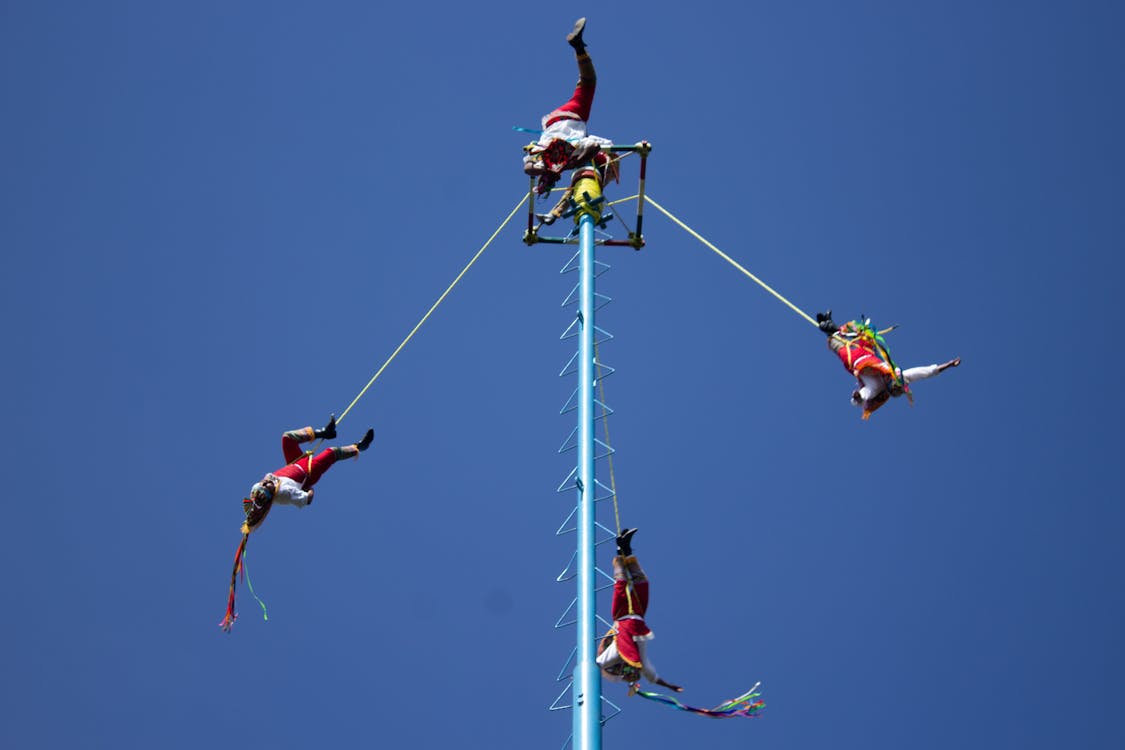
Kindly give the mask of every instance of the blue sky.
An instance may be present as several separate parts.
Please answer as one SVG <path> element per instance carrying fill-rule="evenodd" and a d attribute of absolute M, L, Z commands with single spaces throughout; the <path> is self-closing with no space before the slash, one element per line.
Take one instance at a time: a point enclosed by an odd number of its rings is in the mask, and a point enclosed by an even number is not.
<path fill-rule="evenodd" d="M 243 588 L 235 632 L 218 631 L 245 490 L 280 461 L 279 433 L 341 412 L 523 194 L 519 132 L 568 96 L 577 74 L 562 37 L 583 13 L 600 82 L 590 130 L 620 142 L 652 141 L 648 188 L 654 198 L 806 310 L 900 324 L 889 343 L 906 365 L 964 357 L 963 367 L 917 386 L 915 407 L 898 400 L 864 424 L 848 401 L 851 383 L 817 331 L 650 208 L 644 250 L 606 249 L 603 359 L 618 369 L 607 385 L 623 523 L 640 528 L 635 545 L 653 581 L 653 659 L 693 705 L 715 705 L 761 679 L 769 709 L 762 720 L 712 722 L 631 698 L 609 684 L 605 694 L 627 709 L 605 728 L 606 746 L 754 748 L 1122 747 L 1124 593 L 1120 278 L 1123 270 L 1122 9 L 1114 3 L 814 2 L 578 6 L 216 2 L 6 3 L 0 6 L 0 242 L 6 262 L 0 306 L 9 325 L 2 418 L 10 439 L 0 562 L 7 572 L 0 742 L 7 747 L 561 747 L 570 717 L 546 712 L 574 635 L 552 629 L 573 592 L 555 581 L 573 539 L 553 536 L 572 499 L 555 493 L 573 459 L 555 453 L 573 424 L 558 412 L 574 385 L 555 376 L 573 352 L 558 336 L 571 320 L 560 247 L 524 247 L 518 222 L 508 227 L 340 427 L 343 440 L 377 429 L 371 451 L 331 470 L 310 509 L 279 508 L 249 546 L 249 570 L 271 613 L 265 623 Z M 610 197 L 634 193 L 635 161 Z"/>

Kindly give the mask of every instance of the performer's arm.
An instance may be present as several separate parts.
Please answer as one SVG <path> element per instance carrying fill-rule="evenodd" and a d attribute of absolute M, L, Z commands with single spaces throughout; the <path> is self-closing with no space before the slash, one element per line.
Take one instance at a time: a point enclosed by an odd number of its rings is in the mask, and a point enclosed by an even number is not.
<path fill-rule="evenodd" d="M 280 489 L 275 496 L 275 503 L 304 507 L 312 503 L 313 497 L 313 488 L 306 491 L 292 487 Z"/>

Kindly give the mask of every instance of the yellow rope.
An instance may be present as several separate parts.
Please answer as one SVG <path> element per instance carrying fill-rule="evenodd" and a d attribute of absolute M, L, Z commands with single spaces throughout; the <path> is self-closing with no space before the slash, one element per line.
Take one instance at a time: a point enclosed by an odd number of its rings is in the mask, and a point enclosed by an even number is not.
<path fill-rule="evenodd" d="M 596 338 L 594 342 L 595 356 L 595 361 L 598 371 L 597 376 L 600 399 L 602 406 L 602 418 L 606 441 L 608 466 L 611 480 L 611 492 L 613 503 L 617 536 L 621 535 L 621 528 L 612 451 L 608 425 L 608 412 L 606 404 L 601 362 Z M 629 615 L 634 614 L 633 596 L 634 584 L 627 565 L 623 558 L 622 565 L 625 574 L 627 609 Z"/>
<path fill-rule="evenodd" d="M 595 355 L 595 363 L 598 369 L 598 383 L 600 399 L 602 406 L 602 418 L 608 454 L 607 458 L 611 481 L 611 490 L 617 535 L 621 534 L 621 528 L 612 452 L 608 424 L 608 417 L 601 363 L 596 339 L 594 343 Z"/>
<path fill-rule="evenodd" d="M 694 237 L 783 303 L 811 324 L 817 326 L 816 321 L 783 296 L 707 240 L 665 209 L 650 196 L 646 195 L 645 200 Z"/>
<path fill-rule="evenodd" d="M 478 251 L 405 338 L 338 418 L 337 423 L 341 422 L 381 375 L 386 368 L 397 356 L 436 309 L 445 299 L 519 210 L 527 199 L 526 194 L 507 217 Z"/>

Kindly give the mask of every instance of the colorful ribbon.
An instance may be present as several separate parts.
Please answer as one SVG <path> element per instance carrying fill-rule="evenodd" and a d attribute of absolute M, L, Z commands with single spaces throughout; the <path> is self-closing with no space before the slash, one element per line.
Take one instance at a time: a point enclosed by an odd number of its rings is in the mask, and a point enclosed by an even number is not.
<path fill-rule="evenodd" d="M 756 692 L 761 682 L 754 685 L 750 690 L 737 698 L 729 700 L 711 709 L 698 708 L 686 705 L 671 696 L 635 689 L 635 694 L 650 700 L 674 707 L 680 710 L 714 718 L 728 718 L 740 716 L 749 718 L 758 717 L 765 702 L 759 699 L 760 693 Z"/>
<path fill-rule="evenodd" d="M 245 532 L 235 555 L 232 571 L 226 613 L 219 626 L 224 632 L 230 632 L 238 616 L 235 610 L 235 599 L 237 579 L 240 573 L 245 581 L 251 594 L 255 598 L 262 610 L 264 620 L 268 621 L 267 607 L 254 591 L 246 565 L 246 548 L 250 532 Z"/>

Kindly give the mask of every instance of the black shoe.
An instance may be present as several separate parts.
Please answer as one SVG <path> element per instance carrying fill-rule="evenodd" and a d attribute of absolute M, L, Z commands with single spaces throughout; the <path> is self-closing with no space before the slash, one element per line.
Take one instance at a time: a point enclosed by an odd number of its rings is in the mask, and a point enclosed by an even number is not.
<path fill-rule="evenodd" d="M 367 431 L 362 439 L 356 445 L 357 450 L 361 452 L 365 451 L 372 443 L 374 434 L 373 427 Z"/>
<path fill-rule="evenodd" d="M 577 20 L 572 31 L 567 35 L 566 40 L 568 44 L 574 48 L 577 52 L 581 52 L 586 48 L 582 37 L 587 19 L 584 17 Z"/>
<path fill-rule="evenodd" d="M 320 439 L 333 439 L 337 436 L 336 429 L 336 419 L 334 415 L 331 415 L 329 422 L 324 428 L 314 430 L 314 437 Z"/>
<path fill-rule="evenodd" d="M 637 531 L 637 528 L 626 528 L 616 538 L 618 555 L 627 557 L 632 555 L 631 540 Z"/>
<path fill-rule="evenodd" d="M 832 310 L 830 309 L 825 312 L 816 314 L 816 320 L 819 329 L 830 336 L 834 334 L 838 328 L 832 319 Z"/>

